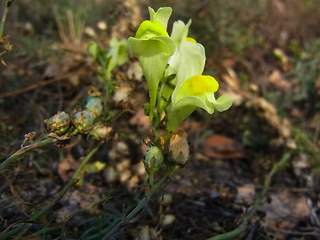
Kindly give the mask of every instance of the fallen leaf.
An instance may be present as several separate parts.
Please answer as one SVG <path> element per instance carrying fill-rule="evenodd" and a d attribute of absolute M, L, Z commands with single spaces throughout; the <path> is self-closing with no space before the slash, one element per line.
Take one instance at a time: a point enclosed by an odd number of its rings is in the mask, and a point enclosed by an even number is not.
<path fill-rule="evenodd" d="M 72 153 L 68 153 L 68 155 L 64 158 L 62 162 L 59 163 L 58 168 L 58 173 L 61 179 L 65 182 L 66 182 L 71 178 L 78 167 L 79 165 L 80 164 L 76 161 L 75 160 L 71 154 Z"/>
<path fill-rule="evenodd" d="M 264 223 L 265 227 L 270 229 L 277 230 L 282 230 L 278 232 L 277 239 L 286 239 L 285 234 L 281 234 L 282 231 L 284 232 L 295 228 L 298 223 L 308 218 L 310 213 L 310 209 L 306 197 L 302 196 L 297 196 L 293 194 L 286 190 L 282 190 L 282 191 L 275 194 L 271 195 L 271 203 L 266 203 L 259 209 L 266 212 L 265 222 Z"/>
<path fill-rule="evenodd" d="M 207 138 L 205 143 L 204 150 L 204 154 L 209 157 L 220 158 L 224 159 L 239 158 L 244 158 L 246 157 L 241 144 L 238 142 L 230 138 L 226 137 L 222 135 L 214 134 Z"/>
<path fill-rule="evenodd" d="M 237 187 L 237 193 L 236 202 L 241 204 L 245 203 L 249 205 L 249 204 L 251 205 L 253 203 L 255 195 L 255 188 L 254 184 L 244 184 L 244 185 Z"/>

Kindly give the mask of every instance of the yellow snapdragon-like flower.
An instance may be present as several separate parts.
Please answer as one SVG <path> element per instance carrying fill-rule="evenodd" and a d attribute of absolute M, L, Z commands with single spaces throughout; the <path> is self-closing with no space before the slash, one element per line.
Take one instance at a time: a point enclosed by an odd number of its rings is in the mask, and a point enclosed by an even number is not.
<path fill-rule="evenodd" d="M 151 121 L 156 102 L 159 84 L 164 75 L 169 57 L 175 53 L 175 44 L 169 36 L 166 30 L 168 20 L 172 12 L 172 9 L 168 7 L 163 8 L 159 8 L 157 12 L 149 7 L 150 20 L 147 20 L 141 23 L 136 33 L 135 37 L 130 37 L 128 40 L 128 46 L 131 51 L 137 55 L 145 77 L 146 79 L 149 92 L 150 101 L 149 120 Z"/>
<path fill-rule="evenodd" d="M 187 36 L 189 27 L 191 24 L 191 20 L 186 24 L 180 21 L 174 23 L 172 35 L 171 36 L 177 45 L 176 52 L 169 60 L 169 66 L 166 71 L 167 76 L 176 76 L 170 83 L 176 86 L 172 89 L 171 100 L 166 109 L 167 117 L 167 130 L 171 131 L 175 131 L 184 119 L 188 117 L 194 110 L 201 108 L 212 114 L 214 110 L 221 111 L 227 110 L 232 105 L 232 98 L 228 95 L 224 95 L 215 100 L 214 93 L 218 91 L 219 86 L 218 82 L 212 76 L 202 75 L 204 68 L 206 58 L 205 55 L 204 47 L 194 39 Z"/>

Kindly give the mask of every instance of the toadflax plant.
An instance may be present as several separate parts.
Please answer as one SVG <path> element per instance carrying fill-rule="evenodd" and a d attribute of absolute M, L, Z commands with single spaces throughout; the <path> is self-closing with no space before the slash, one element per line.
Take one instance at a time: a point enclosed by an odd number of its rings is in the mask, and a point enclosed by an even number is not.
<path fill-rule="evenodd" d="M 146 114 L 149 116 L 149 124 L 153 121 L 155 128 L 153 138 L 153 142 L 155 146 L 151 146 L 146 156 L 145 163 L 146 169 L 150 176 L 150 184 L 152 187 L 154 175 L 161 167 L 164 163 L 167 168 L 167 172 L 177 165 L 184 165 L 189 155 L 187 141 L 186 142 L 187 135 L 180 132 L 175 133 L 182 121 L 188 117 L 195 109 L 202 108 L 211 114 L 216 110 L 221 112 L 229 109 L 232 103 L 232 98 L 228 95 L 223 95 L 216 99 L 215 94 L 219 88 L 219 84 L 214 77 L 203 74 L 206 59 L 204 47 L 193 38 L 188 37 L 189 28 L 191 24 L 191 20 L 186 24 L 181 21 L 174 22 L 171 37 L 167 31 L 167 24 L 172 11 L 171 7 L 165 7 L 161 8 L 156 12 L 149 6 L 150 20 L 146 20 L 141 23 L 134 37 L 128 38 L 128 48 L 137 56 L 146 79 L 149 92 L 150 102 L 145 105 Z M 166 133 L 163 137 L 159 136 L 159 131 L 160 127 L 166 127 Z M 165 148 L 165 142 L 170 139 L 169 150 Z"/>
<path fill-rule="evenodd" d="M 146 112 L 149 116 L 149 123 L 154 119 L 155 128 L 153 140 L 156 146 L 151 148 L 146 156 L 145 165 L 146 169 L 150 176 L 150 184 L 153 185 L 153 176 L 160 167 L 163 161 L 166 165 L 169 171 L 174 164 L 185 163 L 187 159 L 182 160 L 182 156 L 188 156 L 185 149 L 177 149 L 178 153 L 172 154 L 171 148 L 169 159 L 174 161 L 162 160 L 161 148 L 164 152 L 168 152 L 162 143 L 170 139 L 170 145 L 174 139 L 178 139 L 183 143 L 187 135 L 179 133 L 182 137 L 181 139 L 174 134 L 181 123 L 185 119 L 196 109 L 201 108 L 211 114 L 216 110 L 221 112 L 229 109 L 232 103 L 232 98 L 228 95 L 223 95 L 216 99 L 214 94 L 218 91 L 219 85 L 213 76 L 203 75 L 204 68 L 206 59 L 204 47 L 193 38 L 188 37 L 189 28 L 191 24 L 191 20 L 186 24 L 181 21 L 174 22 L 171 37 L 167 31 L 167 24 L 172 11 L 170 7 L 159 8 L 157 12 L 149 7 L 150 20 L 143 21 L 139 27 L 134 37 L 128 38 L 128 46 L 131 51 L 137 55 L 145 77 L 149 91 L 150 103 L 146 105 Z M 163 125 L 167 129 L 163 141 L 159 135 L 159 130 Z M 187 144 L 184 144 L 184 148 L 187 148 Z M 155 147 L 160 149 L 155 151 Z M 159 159 L 159 162 L 154 160 Z"/>
<path fill-rule="evenodd" d="M 146 80 L 149 93 L 150 102 L 145 105 L 145 112 L 149 117 L 149 123 L 154 123 L 154 129 L 153 140 L 149 139 L 145 143 L 150 147 L 146 155 L 144 162 L 146 171 L 149 175 L 150 188 L 144 197 L 132 211 L 122 219 L 115 224 L 111 231 L 106 230 L 106 233 L 102 240 L 108 239 L 120 226 L 133 217 L 142 209 L 156 190 L 182 166 L 186 165 L 189 155 L 189 148 L 187 140 L 187 134 L 183 131 L 177 130 L 182 121 L 188 117 L 195 109 L 202 108 L 211 114 L 216 110 L 221 112 L 229 109 L 232 103 L 232 98 L 228 95 L 222 95 L 216 99 L 214 94 L 218 91 L 219 86 L 218 82 L 211 76 L 203 75 L 204 68 L 206 59 L 204 47 L 192 38 L 188 37 L 189 28 L 191 24 L 191 20 L 186 24 L 181 21 L 174 22 L 171 37 L 167 31 L 167 24 L 172 11 L 170 7 L 159 8 L 156 13 L 150 6 L 149 8 L 150 20 L 146 20 L 141 23 L 134 37 L 128 39 L 127 46 L 138 58 Z M 166 172 L 160 179 L 154 183 L 154 177 L 165 164 Z M 164 136 L 159 136 L 159 131 L 162 127 L 167 130 Z"/>

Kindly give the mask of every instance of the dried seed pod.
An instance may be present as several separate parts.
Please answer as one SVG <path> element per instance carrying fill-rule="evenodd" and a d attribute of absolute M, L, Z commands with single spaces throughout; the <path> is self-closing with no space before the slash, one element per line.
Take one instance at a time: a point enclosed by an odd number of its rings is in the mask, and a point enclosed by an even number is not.
<path fill-rule="evenodd" d="M 67 113 L 63 112 L 59 112 L 52 117 L 44 121 L 47 125 L 47 129 L 49 132 L 53 132 L 59 135 L 61 135 L 67 131 L 69 129 L 70 125 L 70 117 Z"/>
<path fill-rule="evenodd" d="M 187 140 L 187 133 L 181 130 L 180 130 L 172 136 L 170 140 L 169 147 L 170 160 L 175 163 L 179 164 L 180 165 L 185 165 L 188 159 L 189 155 L 189 146 Z"/>
<path fill-rule="evenodd" d="M 87 110 L 91 112 L 95 117 L 95 118 L 100 117 L 103 111 L 103 106 L 102 101 L 100 97 L 90 97 L 86 105 Z"/>
<path fill-rule="evenodd" d="M 74 116 L 73 122 L 76 128 L 82 133 L 87 133 L 92 127 L 92 125 L 95 119 L 94 115 L 89 111 L 85 110 L 83 111 L 77 112 Z"/>
<path fill-rule="evenodd" d="M 155 146 L 152 146 L 148 151 L 145 158 L 144 165 L 145 163 L 145 168 L 148 173 L 148 174 L 153 175 L 160 169 L 163 164 L 164 160 L 163 154 L 159 148 Z"/>
<path fill-rule="evenodd" d="M 101 125 L 97 125 L 93 127 L 90 131 L 89 135 L 93 138 L 97 140 L 105 140 L 109 138 L 110 137 L 110 133 L 112 129 L 111 127 L 106 126 L 102 124 Z"/>

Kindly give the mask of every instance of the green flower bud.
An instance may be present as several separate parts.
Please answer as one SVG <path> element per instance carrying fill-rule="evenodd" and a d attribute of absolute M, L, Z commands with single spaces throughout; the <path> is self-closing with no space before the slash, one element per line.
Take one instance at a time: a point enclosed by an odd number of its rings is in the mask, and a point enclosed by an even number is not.
<path fill-rule="evenodd" d="M 103 107 L 101 98 L 97 97 L 91 97 L 88 101 L 86 105 L 87 110 L 91 112 L 91 113 L 96 117 L 102 116 L 101 115 L 103 111 Z"/>
<path fill-rule="evenodd" d="M 109 138 L 110 137 L 110 133 L 112 129 L 111 127 L 108 127 L 104 125 L 97 125 L 91 129 L 89 134 L 93 138 L 97 140 L 105 140 Z"/>
<path fill-rule="evenodd" d="M 53 132 L 59 135 L 63 134 L 64 133 L 69 129 L 70 125 L 70 117 L 67 113 L 63 112 L 59 112 L 49 119 L 45 120 L 45 122 L 47 125 L 47 129 L 49 132 Z"/>
<path fill-rule="evenodd" d="M 163 155 L 161 151 L 158 147 L 154 146 L 152 146 L 148 151 L 146 155 L 145 160 L 144 162 L 147 173 L 151 175 L 154 175 L 161 167 L 163 165 L 164 159 Z"/>
<path fill-rule="evenodd" d="M 85 110 L 83 111 L 77 112 L 74 116 L 73 122 L 76 128 L 82 133 L 87 133 L 92 127 L 92 125 L 95 119 L 94 114 L 89 111 Z"/>

